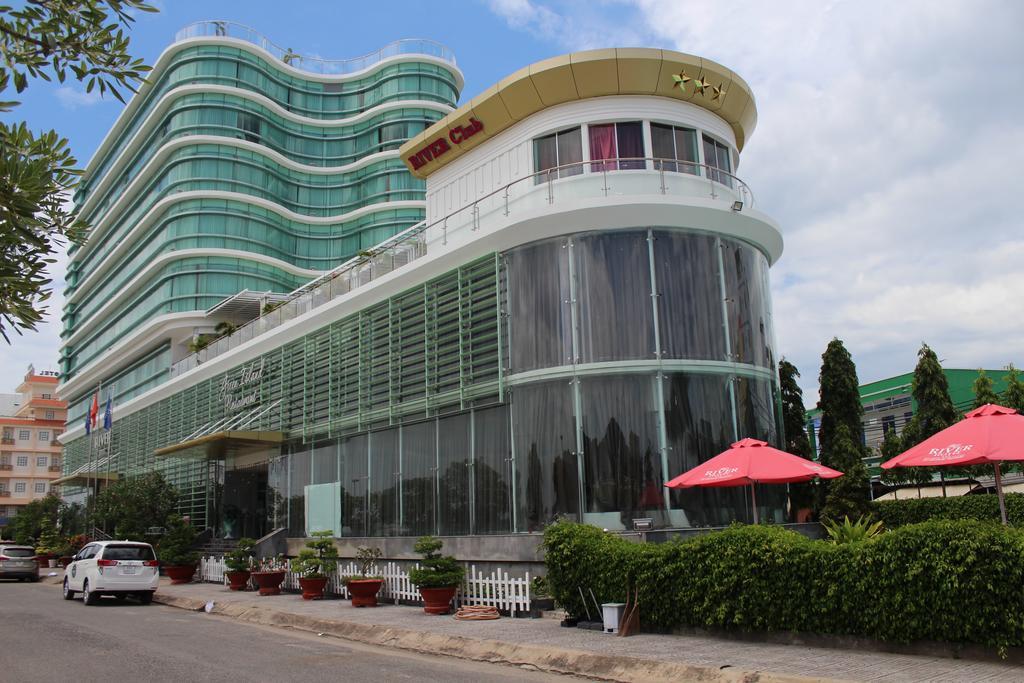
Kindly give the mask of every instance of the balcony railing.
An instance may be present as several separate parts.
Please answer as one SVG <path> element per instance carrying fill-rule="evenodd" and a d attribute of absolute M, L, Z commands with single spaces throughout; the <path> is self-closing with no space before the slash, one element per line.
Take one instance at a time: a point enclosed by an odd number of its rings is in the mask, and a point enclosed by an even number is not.
<path fill-rule="evenodd" d="M 2 437 L 4 438 L 0 439 L 0 444 L 5 445 L 14 445 L 15 441 L 13 437 Z"/>
<path fill-rule="evenodd" d="M 51 472 L 61 472 L 62 468 L 62 466 L 58 464 L 56 465 L 51 465 L 48 467 L 48 471 Z"/>
<path fill-rule="evenodd" d="M 0 490 L 0 498 L 4 498 L 9 497 L 11 496 L 11 492 L 8 490 Z"/>
<path fill-rule="evenodd" d="M 434 57 L 454 66 L 456 62 L 454 55 L 450 49 L 434 41 L 423 39 L 406 39 L 395 41 L 375 51 L 359 57 L 336 60 L 330 60 L 302 55 L 274 43 L 253 28 L 235 22 L 219 20 L 208 20 L 194 23 L 176 32 L 175 42 L 197 37 L 228 37 L 242 40 L 258 46 L 292 67 L 313 73 L 328 75 L 342 75 L 362 71 L 390 57 L 405 55 L 424 55 Z"/>
<path fill-rule="evenodd" d="M 61 442 L 57 439 L 52 439 L 50 442 L 50 446 L 53 447 L 58 447 L 62 446 Z"/>
<path fill-rule="evenodd" d="M 12 471 L 13 469 L 13 465 L 9 463 L 0 463 L 0 471 Z"/>
<path fill-rule="evenodd" d="M 735 210 L 753 206 L 754 197 L 747 184 L 733 174 L 705 164 L 671 159 L 634 157 L 571 163 L 521 177 L 430 223 L 421 222 L 353 258 L 296 290 L 272 310 L 242 325 L 231 333 L 212 340 L 202 349 L 173 364 L 170 369 L 171 377 L 175 377 L 340 296 L 344 295 L 427 254 L 427 231 L 439 231 L 441 243 L 430 248 L 442 248 L 447 245 L 449 231 L 461 227 L 478 230 L 482 216 L 498 213 L 504 218 L 562 200 L 617 195 L 679 195 L 723 200 L 725 207 Z M 572 183 L 573 179 L 590 179 L 591 183 L 581 188 Z"/>

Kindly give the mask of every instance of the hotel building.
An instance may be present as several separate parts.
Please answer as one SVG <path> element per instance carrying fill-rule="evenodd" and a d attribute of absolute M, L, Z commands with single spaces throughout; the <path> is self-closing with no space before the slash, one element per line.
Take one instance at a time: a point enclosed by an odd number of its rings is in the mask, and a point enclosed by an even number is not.
<path fill-rule="evenodd" d="M 89 242 L 73 256 L 65 321 L 62 388 L 71 401 L 64 474 L 164 472 L 182 490 L 182 512 L 227 538 L 285 529 L 293 539 L 327 528 L 340 537 L 492 536 L 525 537 L 563 516 L 623 531 L 646 519 L 657 529 L 723 524 L 749 516 L 744 489 L 668 491 L 663 483 L 747 435 L 778 443 L 777 386 L 768 269 L 783 251 L 779 227 L 755 207 L 753 193 L 735 172 L 756 121 L 754 98 L 742 78 L 708 59 L 657 49 L 610 49 L 564 55 L 522 68 L 454 110 L 463 79 L 448 50 L 424 41 L 401 42 L 353 62 L 312 62 L 222 21 L 194 26 L 160 57 L 149 83 L 131 102 L 91 164 L 78 203 L 95 228 Z M 106 450 L 88 439 L 79 423 L 98 386 L 115 397 L 114 424 Z M 764 517 L 781 520 L 784 490 L 768 487 L 757 496 Z M 240 327 L 198 349 L 194 339 L 224 321 Z"/>
<path fill-rule="evenodd" d="M 48 494 L 53 483 L 60 475 L 62 467 L 61 445 L 58 439 L 63 430 L 66 417 L 66 404 L 57 397 L 58 373 L 54 371 L 36 371 L 31 365 L 17 389 L 17 394 L 0 396 L 0 429 L 2 433 L 0 440 L 0 528 L 7 526 L 21 507 Z"/>

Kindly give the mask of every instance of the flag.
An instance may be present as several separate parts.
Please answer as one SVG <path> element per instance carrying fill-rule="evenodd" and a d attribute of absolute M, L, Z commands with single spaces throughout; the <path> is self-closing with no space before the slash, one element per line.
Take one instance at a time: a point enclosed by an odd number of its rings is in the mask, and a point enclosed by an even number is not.
<path fill-rule="evenodd" d="M 87 410 L 85 415 L 84 426 L 86 435 L 89 435 L 91 431 L 91 417 L 90 412 L 91 411 Z"/>
<path fill-rule="evenodd" d="M 94 396 L 93 401 L 91 407 L 89 411 L 89 419 L 91 423 L 91 428 L 94 429 L 97 425 L 97 421 L 99 409 L 99 405 L 98 401 L 99 395 L 98 391 Z"/>
<path fill-rule="evenodd" d="M 105 408 L 103 420 L 103 426 L 105 430 L 110 430 L 112 425 L 112 398 L 108 396 Z"/>

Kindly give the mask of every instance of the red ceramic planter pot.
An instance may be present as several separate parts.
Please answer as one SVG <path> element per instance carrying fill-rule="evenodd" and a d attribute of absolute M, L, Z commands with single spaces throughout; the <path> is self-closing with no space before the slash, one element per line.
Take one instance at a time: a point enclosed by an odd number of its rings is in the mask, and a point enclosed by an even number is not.
<path fill-rule="evenodd" d="M 246 591 L 250 577 L 250 571 L 246 570 L 240 570 L 238 571 L 230 571 L 225 573 L 229 583 L 230 590 L 235 591 Z"/>
<path fill-rule="evenodd" d="M 163 566 L 164 574 L 171 579 L 172 585 L 177 584 L 186 584 L 192 581 L 196 569 L 196 565 L 182 565 L 178 566 Z"/>
<path fill-rule="evenodd" d="M 450 604 L 456 593 L 458 587 L 444 587 L 440 588 L 420 588 L 419 590 L 424 600 L 424 610 L 427 614 L 444 615 L 449 614 L 450 610 Z"/>
<path fill-rule="evenodd" d="M 63 556 L 58 559 L 58 563 L 60 567 L 65 567 L 69 566 L 73 558 L 72 556 Z"/>
<path fill-rule="evenodd" d="M 383 584 L 383 579 L 362 579 L 358 580 L 350 580 L 347 584 L 347 588 L 351 598 L 353 607 L 374 607 L 378 606 L 377 599 L 377 595 Z"/>
<path fill-rule="evenodd" d="M 302 598 L 305 600 L 322 599 L 324 594 L 325 589 L 327 582 L 327 578 L 323 577 L 316 578 L 300 578 L 299 582 L 302 593 Z"/>
<path fill-rule="evenodd" d="M 263 596 L 280 595 L 280 585 L 283 581 L 285 577 L 285 571 L 279 570 L 277 571 L 272 571 L 252 572 L 251 576 L 257 582 L 259 595 Z"/>

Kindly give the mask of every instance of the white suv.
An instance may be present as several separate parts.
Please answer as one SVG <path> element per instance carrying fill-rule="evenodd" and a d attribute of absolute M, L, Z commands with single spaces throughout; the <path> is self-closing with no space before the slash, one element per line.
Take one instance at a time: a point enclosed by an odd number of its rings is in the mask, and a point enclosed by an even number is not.
<path fill-rule="evenodd" d="M 63 597 L 67 600 L 72 600 L 75 594 L 81 591 L 84 605 L 94 605 L 102 595 L 115 595 L 119 600 L 133 594 L 143 604 L 149 604 L 159 582 L 159 569 L 152 546 L 146 543 L 126 541 L 100 541 L 85 545 L 65 569 L 63 583 Z"/>

